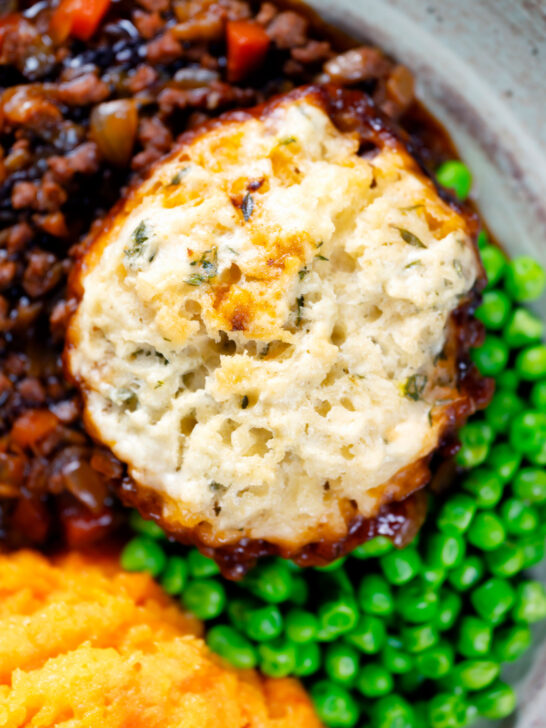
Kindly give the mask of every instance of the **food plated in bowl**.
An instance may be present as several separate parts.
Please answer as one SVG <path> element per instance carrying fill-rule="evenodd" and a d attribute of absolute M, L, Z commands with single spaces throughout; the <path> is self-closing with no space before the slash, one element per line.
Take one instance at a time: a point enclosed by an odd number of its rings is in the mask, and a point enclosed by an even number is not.
<path fill-rule="evenodd" d="M 206 624 L 209 646 L 237 667 L 257 666 L 268 676 L 294 675 L 307 681 L 321 720 L 329 726 L 390 725 L 465 726 L 478 714 L 500 718 L 514 709 L 514 692 L 499 677 L 499 664 L 522 655 L 531 640 L 528 625 L 544 615 L 544 590 L 522 571 L 540 561 L 544 544 L 539 526 L 544 502 L 544 351 L 541 322 L 524 305 L 539 295 L 545 274 L 528 258 L 507 259 L 482 230 L 479 239 L 488 286 L 477 315 L 489 332 L 480 346 L 480 327 L 455 303 L 469 303 L 481 269 L 470 240 L 478 230 L 471 213 L 453 202 L 468 195 L 471 177 L 437 127 L 413 101 L 412 74 L 373 47 L 340 47 L 299 11 L 242 2 L 100 4 L 81 14 L 79 3 L 64 2 L 57 8 L 40 4 L 4 19 L 1 44 L 4 219 L 2 270 L 2 535 L 5 545 L 85 546 L 127 525 L 119 494 L 157 522 L 129 516 L 136 534 L 121 551 L 123 568 L 147 571 Z M 221 578 L 216 562 L 166 537 L 159 524 L 217 558 L 226 573 L 240 578 L 256 557 L 278 552 L 308 563 L 326 563 L 373 537 L 322 571 L 267 557 L 236 585 Z M 300 509 L 284 494 L 278 464 L 294 452 L 311 472 L 310 493 Z M 488 385 L 469 375 L 468 347 L 483 377 L 496 377 L 499 391 L 488 408 L 459 430 L 462 446 L 457 457 L 455 434 L 444 429 L 490 396 Z M 373 463 L 359 451 L 358 424 L 378 413 L 377 446 L 366 451 L 385 456 Z M 416 346 L 408 325 L 423 333 L 421 356 L 403 365 L 402 346 Z M 428 455 L 440 445 L 430 464 L 435 480 L 430 493 L 396 500 L 428 479 Z M 84 394 L 83 400 L 60 369 L 67 323 L 71 321 L 66 366 Z M 400 421 L 415 423 L 396 456 L 391 448 Z M 443 293 L 442 305 L 414 304 L 420 290 Z M 396 473 L 407 466 L 398 493 L 385 486 L 389 466 Z M 180 511 L 184 483 L 195 475 L 191 507 Z M 288 462 L 286 483 L 298 494 L 298 465 Z M 250 479 L 249 472 L 270 475 L 271 491 Z M 368 245 L 350 245 L 352 231 L 361 231 Z M 453 192 L 437 192 L 425 169 Z M 381 378 L 392 354 L 400 369 Z M 420 536 L 414 537 L 429 499 L 429 515 Z M 283 386 L 267 389 L 276 366 Z M 321 370 L 333 353 L 341 367 Z M 421 316 L 431 316 L 432 326 L 420 330 Z M 357 465 L 370 479 L 355 483 Z M 449 396 L 436 397 L 440 378 Z M 344 476 L 333 469 L 342 454 Z M 475 469 L 453 479 L 457 467 Z M 315 401 L 323 383 L 329 397 Z M 213 200 L 215 215 L 201 214 Z M 217 381 L 225 365 L 232 377 Z M 367 349 L 360 361 L 351 349 Z M 404 313 L 398 330 L 394 310 Z"/>

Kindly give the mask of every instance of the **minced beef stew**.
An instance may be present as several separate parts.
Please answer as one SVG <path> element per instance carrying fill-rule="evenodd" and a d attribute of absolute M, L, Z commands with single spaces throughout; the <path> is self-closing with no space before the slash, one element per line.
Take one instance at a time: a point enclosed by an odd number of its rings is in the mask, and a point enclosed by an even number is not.
<path fill-rule="evenodd" d="M 61 356 L 71 305 L 65 295 L 67 279 L 89 231 L 97 225 L 130 183 L 141 177 L 184 131 L 228 109 L 258 104 L 271 96 L 312 81 L 327 81 L 364 90 L 384 112 L 407 129 L 430 168 L 452 153 L 447 142 L 415 103 L 412 73 L 372 46 L 338 47 L 326 30 L 303 12 L 264 2 L 237 0 L 119 0 L 62 0 L 60 5 L 47 1 L 32 3 L 8 2 L 8 12 L 0 20 L 0 510 L 0 539 L 13 546 L 47 543 L 54 535 L 72 546 L 85 545 L 112 532 L 122 519 L 114 496 L 125 470 L 110 452 L 92 442 L 82 426 L 79 396 L 64 378 Z"/>

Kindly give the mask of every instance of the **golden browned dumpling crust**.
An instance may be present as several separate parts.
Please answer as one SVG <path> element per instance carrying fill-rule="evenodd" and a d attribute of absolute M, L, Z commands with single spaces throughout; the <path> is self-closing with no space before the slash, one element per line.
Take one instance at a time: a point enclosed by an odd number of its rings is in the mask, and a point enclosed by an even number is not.
<path fill-rule="evenodd" d="M 311 552 L 330 559 L 370 531 L 369 523 L 387 503 L 405 498 L 429 480 L 428 462 L 447 430 L 475 407 L 467 386 L 460 378 L 461 341 L 469 339 L 466 311 L 482 274 L 469 218 L 443 199 L 400 140 L 360 93 L 312 87 L 293 92 L 254 111 L 233 113 L 189 135 L 115 211 L 86 254 L 74 283 L 80 303 L 69 327 L 66 361 L 70 373 L 84 394 L 87 428 L 128 466 L 129 479 L 122 495 L 183 539 L 236 556 L 254 548 L 306 559 Z"/>

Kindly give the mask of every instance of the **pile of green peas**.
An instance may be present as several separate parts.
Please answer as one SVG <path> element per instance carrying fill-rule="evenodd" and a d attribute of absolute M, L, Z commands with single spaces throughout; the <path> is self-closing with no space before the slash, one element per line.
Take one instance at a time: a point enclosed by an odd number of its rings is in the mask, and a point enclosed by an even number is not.
<path fill-rule="evenodd" d="M 206 639 L 210 648 L 238 668 L 257 668 L 270 677 L 296 676 L 306 681 L 321 721 L 330 728 L 465 728 L 478 716 L 496 720 L 511 714 L 517 702 L 513 689 L 500 678 L 501 664 L 517 660 L 533 642 L 530 625 L 546 617 L 546 595 L 543 585 L 525 573 L 545 556 L 546 522 L 546 354 L 542 322 L 525 304 L 539 298 L 546 284 L 546 275 L 538 263 L 525 255 L 509 261 L 482 230 L 478 242 L 489 281 L 477 314 L 488 332 L 483 345 L 471 352 L 479 371 L 496 379 L 496 393 L 487 409 L 473 417 L 460 431 L 461 447 L 456 459 L 465 472 L 446 497 L 430 496 L 429 516 L 418 537 L 401 551 L 380 535 L 326 568 L 303 568 L 282 559 L 265 559 L 239 583 L 222 580 L 217 564 L 194 549 L 170 543 L 157 525 L 133 512 L 129 520 L 136 535 L 122 551 L 121 564 L 128 571 L 146 571 L 158 579 L 166 593 L 181 599 L 184 606 L 207 623 Z M 460 161 L 449 161 L 438 170 L 438 180 L 463 199 L 470 189 L 470 173 Z"/>

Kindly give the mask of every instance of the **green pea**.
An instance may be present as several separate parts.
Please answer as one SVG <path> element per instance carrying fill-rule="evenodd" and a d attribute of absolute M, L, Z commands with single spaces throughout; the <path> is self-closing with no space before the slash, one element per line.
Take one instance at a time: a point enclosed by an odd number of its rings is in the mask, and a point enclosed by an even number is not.
<path fill-rule="evenodd" d="M 343 644 L 333 644 L 328 646 L 325 652 L 324 663 L 324 669 L 328 678 L 337 683 L 344 684 L 350 684 L 358 673 L 359 667 L 359 653 L 351 645 Z"/>
<path fill-rule="evenodd" d="M 130 511 L 129 522 L 130 527 L 140 535 L 154 539 L 165 539 L 166 537 L 164 531 L 158 524 L 151 520 L 144 519 L 137 510 Z"/>
<path fill-rule="evenodd" d="M 387 615 L 392 613 L 394 609 L 394 601 L 391 588 L 386 579 L 380 575 L 374 574 L 369 574 L 364 576 L 360 583 L 358 590 L 358 600 L 361 608 L 365 613 L 380 615 Z"/>
<path fill-rule="evenodd" d="M 429 537 L 427 545 L 427 563 L 429 566 L 450 569 L 460 564 L 464 557 L 465 549 L 465 542 L 459 534 L 434 533 Z"/>
<path fill-rule="evenodd" d="M 497 548 L 505 540 L 506 534 L 503 523 L 497 515 L 487 511 L 477 513 L 468 531 L 467 536 L 469 542 L 477 548 L 485 551 L 489 551 Z"/>
<path fill-rule="evenodd" d="M 419 672 L 425 677 L 431 679 L 437 679 L 445 675 L 452 669 L 454 658 L 454 652 L 452 647 L 446 641 L 442 641 L 437 644 L 416 655 L 416 665 Z"/>
<path fill-rule="evenodd" d="M 362 615 L 354 628 L 344 637 L 347 642 L 366 654 L 375 654 L 382 648 L 386 640 L 386 630 L 384 621 L 373 615 Z"/>
<path fill-rule="evenodd" d="M 460 620 L 457 648 L 461 655 L 468 658 L 473 658 L 488 655 L 493 637 L 493 631 L 489 623 L 479 618 L 472 616 L 465 616 Z"/>
<path fill-rule="evenodd" d="M 476 317 L 483 322 L 487 329 L 494 330 L 501 329 L 505 324 L 510 314 L 511 304 L 510 298 L 503 292 L 498 290 L 492 290 L 484 292 L 482 304 L 477 309 L 475 313 Z"/>
<path fill-rule="evenodd" d="M 290 601 L 299 606 L 305 605 L 308 599 L 309 591 L 308 581 L 302 576 L 292 576 L 292 590 L 290 596 Z"/>
<path fill-rule="evenodd" d="M 489 243 L 489 237 L 486 230 L 482 228 L 479 233 L 477 239 L 478 248 L 481 250 L 485 248 Z"/>
<path fill-rule="evenodd" d="M 323 566 L 319 566 L 315 567 L 316 571 L 326 573 L 336 571 L 344 566 L 347 557 L 342 557 Z"/>
<path fill-rule="evenodd" d="M 476 421 L 469 422 L 460 429 L 458 434 L 461 442 L 461 448 L 457 455 L 457 463 L 464 468 L 472 468 L 484 462 L 487 457 L 490 446 L 494 438 L 494 432 L 490 425 L 485 422 Z"/>
<path fill-rule="evenodd" d="M 546 345 L 542 344 L 538 344 L 529 347 L 521 351 L 518 355 L 515 362 L 516 370 L 522 379 L 528 381 L 536 381 L 546 376 Z"/>
<path fill-rule="evenodd" d="M 198 579 L 211 577 L 220 573 L 220 569 L 218 565 L 214 560 L 203 555 L 196 549 L 192 549 L 189 553 L 187 559 L 189 571 L 192 578 Z"/>
<path fill-rule="evenodd" d="M 541 340 L 543 335 L 544 326 L 542 321 L 534 314 L 526 308 L 517 308 L 512 312 L 504 329 L 503 334 L 504 339 L 510 348 L 518 348 L 523 347 Z"/>
<path fill-rule="evenodd" d="M 499 624 L 505 617 L 513 606 L 516 599 L 516 595 L 512 586 L 509 581 L 494 576 L 473 590 L 470 596 L 471 601 L 476 611 L 480 617 L 494 625 Z"/>
<path fill-rule="evenodd" d="M 495 635 L 493 643 L 493 653 L 496 659 L 500 662 L 511 662 L 516 660 L 523 655 L 532 644 L 532 634 L 530 628 L 525 624 L 518 624 L 500 629 Z"/>
<path fill-rule="evenodd" d="M 485 411 L 485 416 L 486 420 L 497 433 L 504 434 L 509 431 L 512 418 L 523 410 L 525 406 L 523 400 L 513 392 L 505 390 L 498 390 L 495 394 Z"/>
<path fill-rule="evenodd" d="M 462 684 L 469 691 L 480 690 L 488 686 L 498 677 L 500 670 L 499 663 L 489 660 L 466 660 L 461 662 L 457 666 L 457 671 Z"/>
<path fill-rule="evenodd" d="M 285 563 L 279 560 L 265 562 L 259 565 L 243 580 L 242 584 L 257 597 L 269 603 L 278 604 L 290 598 L 293 586 L 293 578 L 291 570 L 287 567 Z"/>
<path fill-rule="evenodd" d="M 541 451 L 545 444 L 546 440 L 546 413 L 532 410 L 528 410 L 516 416 L 512 423 L 510 431 L 510 443 L 515 450 L 527 456 L 535 454 Z"/>
<path fill-rule="evenodd" d="M 546 282 L 546 274 L 544 270 L 537 261 L 529 256 L 518 256 L 510 261 L 505 272 L 505 285 L 508 293 L 516 302 L 529 302 L 537 299 L 542 295 Z"/>
<path fill-rule="evenodd" d="M 389 637 L 381 652 L 381 661 L 386 670 L 394 674 L 403 674 L 413 669 L 414 665 L 414 660 L 412 656 L 404 650 L 402 641 L 393 637 Z"/>
<path fill-rule="evenodd" d="M 520 498 L 528 501 L 532 503 L 542 503 L 546 502 L 546 471 L 542 468 L 530 467 L 520 469 L 513 481 L 512 486 L 515 495 Z"/>
<path fill-rule="evenodd" d="M 120 560 L 122 568 L 128 571 L 144 571 L 150 573 L 152 577 L 157 577 L 163 570 L 167 561 L 166 556 L 161 547 L 156 541 L 147 537 L 141 536 L 132 539 L 126 544 L 121 554 Z"/>
<path fill-rule="evenodd" d="M 483 376 L 495 376 L 502 372 L 506 366 L 508 361 L 509 353 L 507 345 L 500 337 L 488 334 L 479 348 L 471 350 L 471 358 Z"/>
<path fill-rule="evenodd" d="M 377 536 L 358 546 L 352 551 L 351 556 L 361 559 L 373 558 L 381 556 L 392 551 L 394 547 L 391 540 L 384 536 Z"/>
<path fill-rule="evenodd" d="M 182 557 L 174 555 L 168 558 L 167 562 L 161 577 L 161 585 L 165 592 L 170 595 L 176 595 L 182 592 L 187 582 L 188 574 L 188 567 L 186 562 Z"/>
<path fill-rule="evenodd" d="M 510 368 L 500 373 L 496 378 L 496 384 L 498 388 L 511 391 L 517 391 L 520 383 L 520 379 L 514 369 Z"/>
<path fill-rule="evenodd" d="M 544 587 L 540 582 L 529 580 L 523 582 L 518 585 L 515 596 L 515 603 L 512 612 L 512 616 L 516 622 L 533 623 L 541 620 L 546 617 L 546 596 Z"/>
<path fill-rule="evenodd" d="M 475 469 L 468 474 L 462 484 L 463 489 L 473 495 L 478 508 L 491 508 L 499 502 L 503 493 L 503 482 L 499 475 L 489 468 L 483 467 Z"/>
<path fill-rule="evenodd" d="M 542 412 L 546 412 L 546 379 L 542 379 L 534 384 L 530 394 L 530 398 L 532 403 L 536 410 L 538 410 Z"/>
<path fill-rule="evenodd" d="M 319 629 L 324 630 L 330 634 L 330 638 L 332 639 L 353 629 L 357 623 L 358 617 L 358 609 L 355 601 L 350 597 L 346 597 L 324 603 L 319 609 L 318 613 Z M 319 631 L 316 638 L 321 639 L 321 635 Z"/>
<path fill-rule="evenodd" d="M 445 587 L 440 590 L 440 597 L 438 609 L 434 624 L 439 631 L 445 631 L 451 629 L 454 625 L 458 617 L 462 607 L 462 600 L 460 595 L 448 588 Z"/>
<path fill-rule="evenodd" d="M 422 583 L 410 583 L 400 588 L 396 598 L 396 607 L 401 616 L 407 621 L 414 623 L 418 623 L 427 622 L 434 618 L 437 612 L 438 602 L 438 596 L 436 592 L 429 589 L 424 588 Z"/>
<path fill-rule="evenodd" d="M 497 443 L 491 449 L 486 463 L 499 477 L 504 485 L 511 480 L 521 465 L 522 455 L 516 451 L 507 443 Z"/>
<path fill-rule="evenodd" d="M 246 618 L 245 630 L 248 637 L 257 642 L 263 642 L 272 640 L 280 636 L 283 629 L 283 619 L 279 608 L 275 605 L 269 604 L 250 611 Z"/>
<path fill-rule="evenodd" d="M 436 176 L 439 183 L 443 186 L 454 191 L 457 198 L 462 201 L 468 197 L 472 183 L 472 178 L 471 173 L 467 166 L 462 162 L 458 160 L 449 160 L 440 165 L 436 172 Z"/>
<path fill-rule="evenodd" d="M 434 567 L 425 565 L 421 574 L 424 583 L 429 587 L 437 587 L 441 585 L 445 580 L 447 576 L 446 570 L 440 567 Z"/>
<path fill-rule="evenodd" d="M 479 582 L 483 575 L 484 571 L 484 565 L 482 559 L 475 555 L 470 555 L 457 567 L 449 572 L 448 579 L 452 586 L 459 591 L 466 591 Z"/>
<path fill-rule="evenodd" d="M 258 652 L 260 669 L 263 674 L 269 677 L 279 678 L 288 676 L 294 672 L 296 665 L 296 653 L 295 646 L 291 643 L 278 639 L 268 642 L 260 643 L 257 648 Z"/>
<path fill-rule="evenodd" d="M 293 608 L 285 615 L 285 628 L 287 637 L 292 641 L 299 644 L 307 643 L 315 639 L 318 629 L 318 619 L 313 613 L 299 609 Z"/>
<path fill-rule="evenodd" d="M 311 694 L 319 719 L 330 728 L 351 728 L 357 723 L 359 716 L 359 710 L 358 705 L 348 690 L 325 679 L 314 684 L 311 688 Z"/>
<path fill-rule="evenodd" d="M 522 547 L 524 555 L 524 568 L 528 569 L 539 563 L 545 558 L 546 552 L 545 544 L 543 535 L 538 537 L 531 537 L 520 540 L 520 546 Z"/>
<path fill-rule="evenodd" d="M 206 638 L 207 643 L 211 650 L 227 660 L 230 664 L 239 669 L 250 669 L 256 667 L 257 661 L 256 653 L 250 642 L 231 626 L 218 624 L 209 629 Z"/>
<path fill-rule="evenodd" d="M 506 272 L 507 264 L 507 259 L 500 249 L 492 245 L 488 245 L 480 251 L 482 261 L 486 274 L 488 280 L 487 287 L 489 289 L 497 285 Z"/>
<path fill-rule="evenodd" d="M 246 631 L 247 620 L 251 612 L 257 608 L 257 604 L 255 600 L 246 598 L 232 598 L 228 600 L 227 607 L 227 614 L 233 626 L 240 631 Z"/>
<path fill-rule="evenodd" d="M 493 551 L 487 553 L 485 558 L 490 571 L 494 576 L 509 577 L 519 573 L 524 567 L 524 552 L 520 545 L 514 543 L 506 542 Z"/>
<path fill-rule="evenodd" d="M 443 505 L 437 517 L 437 524 L 440 529 L 447 533 L 464 533 L 469 527 L 476 510 L 476 504 L 473 498 L 464 494 L 455 494 L 448 499 Z"/>
<path fill-rule="evenodd" d="M 394 684 L 391 673 L 381 665 L 374 663 L 368 663 L 361 668 L 355 686 L 366 698 L 378 698 L 388 694 L 392 691 Z"/>
<path fill-rule="evenodd" d="M 372 728 L 416 728 L 416 720 L 414 712 L 410 704 L 403 698 L 396 694 L 391 694 L 383 697 L 374 702 L 371 708 L 371 724 Z"/>
<path fill-rule="evenodd" d="M 400 585 L 408 582 L 418 573 L 421 568 L 421 560 L 418 553 L 415 548 L 410 546 L 400 551 L 396 550 L 381 557 L 380 564 L 386 578 L 393 584 Z"/>
<path fill-rule="evenodd" d="M 321 654 L 319 645 L 315 642 L 303 644 L 295 644 L 296 663 L 293 674 L 297 677 L 307 677 L 317 672 L 321 665 Z"/>
<path fill-rule="evenodd" d="M 198 619 L 205 620 L 216 618 L 222 613 L 226 605 L 226 594 L 223 585 L 218 581 L 211 579 L 205 579 L 190 582 L 183 592 L 183 603 Z"/>
<path fill-rule="evenodd" d="M 480 715 L 488 719 L 497 720 L 506 717 L 512 713 L 516 707 L 517 701 L 516 695 L 513 689 L 505 683 L 500 680 L 474 696 L 474 703 Z"/>
<path fill-rule="evenodd" d="M 462 696 L 445 693 L 439 693 L 432 698 L 428 705 L 428 728 L 464 728 L 467 724 L 467 711 L 468 707 Z"/>
<path fill-rule="evenodd" d="M 436 628 L 431 625 L 424 624 L 420 625 L 407 625 L 402 628 L 401 633 L 405 648 L 412 654 L 416 654 L 425 650 L 438 642 L 438 633 Z"/>

